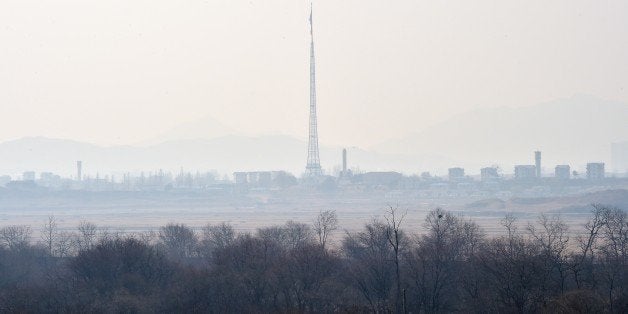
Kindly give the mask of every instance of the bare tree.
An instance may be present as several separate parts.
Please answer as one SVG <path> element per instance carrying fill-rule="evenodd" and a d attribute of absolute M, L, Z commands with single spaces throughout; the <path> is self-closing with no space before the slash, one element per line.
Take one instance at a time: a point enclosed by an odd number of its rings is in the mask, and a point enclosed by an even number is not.
<path fill-rule="evenodd" d="M 544 266 L 543 270 L 546 274 L 546 278 L 552 279 L 552 274 L 555 270 L 559 275 L 558 282 L 560 289 L 560 294 L 564 293 L 566 276 L 567 276 L 568 267 L 566 259 L 566 251 L 568 246 L 569 238 L 567 235 L 568 227 L 560 218 L 560 216 L 548 217 L 544 214 L 540 214 L 537 221 L 538 227 L 531 224 L 528 225 L 528 229 L 532 242 L 541 248 L 541 256 Z M 546 288 L 546 285 L 541 286 Z"/>
<path fill-rule="evenodd" d="M 347 271 L 347 275 L 351 278 L 354 286 L 366 300 L 370 306 L 372 312 L 390 312 L 390 300 L 394 289 L 395 279 L 395 266 L 390 262 L 394 260 L 394 253 L 388 241 L 387 225 L 381 221 L 377 220 L 373 220 L 370 224 L 365 225 L 364 230 L 354 234 L 348 233 L 343 240 L 342 249 L 347 259 L 348 264 Z"/>
<path fill-rule="evenodd" d="M 152 230 L 148 230 L 150 231 L 140 232 L 136 235 L 136 239 L 140 241 L 142 243 L 146 245 L 150 245 L 154 244 L 154 240 L 157 238 L 157 234 Z"/>
<path fill-rule="evenodd" d="M 171 223 L 160 228 L 158 236 L 161 242 L 165 247 L 168 253 L 173 257 L 179 258 L 190 257 L 194 255 L 196 251 L 197 237 L 193 230 L 184 224 L 177 224 Z"/>
<path fill-rule="evenodd" d="M 336 212 L 333 210 L 320 211 L 315 222 L 314 220 L 313 227 L 315 232 L 318 238 L 319 244 L 324 250 L 330 234 L 335 231 L 338 226 L 338 222 Z"/>
<path fill-rule="evenodd" d="M 77 246 L 79 250 L 84 250 L 91 249 L 96 243 L 97 227 L 95 224 L 85 221 L 81 221 L 78 227 Z"/>
<path fill-rule="evenodd" d="M 451 311 L 455 299 L 459 299 L 458 292 L 462 288 L 456 285 L 459 278 L 460 265 L 466 262 L 471 254 L 474 254 L 480 240 L 481 235 L 474 224 L 467 222 L 447 211 L 438 208 L 428 213 L 425 219 L 425 225 L 426 233 L 417 239 L 417 247 L 408 254 L 409 275 L 412 280 L 418 304 L 425 312 L 434 312 Z"/>
<path fill-rule="evenodd" d="M 597 246 L 601 256 L 599 260 L 602 277 L 606 290 L 607 302 L 609 303 L 611 312 L 616 310 L 616 306 L 620 306 L 620 299 L 626 295 L 628 286 L 626 268 L 628 265 L 628 214 L 623 209 L 608 207 L 604 212 L 604 218 L 603 237 L 601 243 Z"/>
<path fill-rule="evenodd" d="M 53 250 L 54 256 L 65 257 L 73 255 L 76 242 L 76 234 L 69 232 L 61 232 L 56 235 Z"/>
<path fill-rule="evenodd" d="M 330 312 L 334 307 L 328 305 L 337 300 L 338 292 L 334 290 L 335 286 L 327 283 L 337 276 L 342 268 L 338 258 L 332 254 L 328 254 L 316 243 L 311 243 L 292 250 L 287 253 L 281 262 L 281 268 L 276 270 L 277 275 L 281 278 L 279 282 L 280 287 L 287 299 L 292 301 L 292 305 L 286 309 L 297 308 L 299 313 L 318 312 Z"/>
<path fill-rule="evenodd" d="M 587 232 L 586 234 L 586 238 L 581 237 L 577 238 L 580 245 L 581 251 L 583 258 L 594 255 L 593 249 L 599 233 L 605 223 L 604 219 L 606 210 L 608 212 L 608 208 L 600 204 L 592 204 L 593 209 L 591 210 L 592 216 L 587 222 L 584 227 Z"/>
<path fill-rule="evenodd" d="M 390 206 L 387 211 L 385 218 L 387 226 L 386 230 L 386 234 L 388 241 L 392 248 L 394 253 L 395 272 L 396 284 L 396 307 L 398 313 L 401 308 L 401 285 L 400 262 L 400 247 L 402 240 L 402 233 L 400 229 L 402 223 L 407 213 L 407 211 L 400 215 L 397 208 Z"/>
<path fill-rule="evenodd" d="M 9 250 L 19 250 L 28 247 L 30 243 L 31 231 L 30 226 L 20 225 L 9 225 L 11 226 L 6 226 L 0 229 L 0 245 L 6 246 Z"/>
<path fill-rule="evenodd" d="M 537 221 L 539 228 L 532 224 L 528 224 L 528 230 L 533 240 L 539 244 L 547 254 L 554 255 L 561 255 L 566 250 L 569 238 L 566 234 L 568 230 L 568 226 L 561 220 L 560 216 L 547 217 L 545 214 L 540 214 Z"/>
<path fill-rule="evenodd" d="M 53 254 L 53 249 L 56 238 L 58 232 L 57 228 L 58 229 L 55 217 L 53 215 L 49 215 L 47 220 L 42 229 L 41 237 L 48 252 L 52 257 Z"/>
<path fill-rule="evenodd" d="M 519 233 L 518 234 L 518 229 L 516 223 L 516 217 L 511 213 L 507 213 L 505 217 L 499 221 L 500 223 L 505 230 L 506 230 L 507 234 L 506 240 L 508 241 L 508 247 L 509 253 L 513 254 L 519 245 L 523 240 Z"/>
<path fill-rule="evenodd" d="M 311 227 L 307 224 L 297 222 L 290 220 L 285 225 L 285 229 L 287 233 L 287 238 L 289 242 L 291 249 L 299 248 L 312 243 L 315 241 L 313 235 Z"/>
<path fill-rule="evenodd" d="M 258 229 L 257 233 L 260 238 L 277 243 L 281 247 L 285 249 L 290 250 L 306 245 L 310 244 L 314 241 L 314 236 L 311 228 L 309 225 L 292 221 L 288 221 L 282 226 L 274 226 Z"/>
<path fill-rule="evenodd" d="M 605 223 L 605 213 L 608 209 L 604 206 L 599 204 L 592 204 L 591 217 L 584 226 L 585 234 L 577 237 L 580 250 L 579 254 L 572 254 L 570 269 L 573 275 L 576 285 L 578 289 L 582 288 L 583 280 L 583 271 L 589 278 L 588 283 L 594 284 L 593 275 L 594 250 L 596 245 L 599 234 Z"/>
<path fill-rule="evenodd" d="M 236 234 L 234 228 L 230 225 L 226 223 L 222 223 L 217 225 L 206 224 L 202 229 L 202 238 L 200 244 L 200 254 L 207 257 L 211 256 L 213 252 L 217 249 L 223 249 L 228 246 L 232 245 L 236 238 Z"/>
<path fill-rule="evenodd" d="M 270 238 L 254 237 L 248 234 L 240 235 L 231 245 L 223 249 L 216 250 L 211 270 L 212 274 L 212 280 L 220 284 L 220 296 L 221 300 L 217 312 L 278 312 L 279 292 L 277 288 L 279 275 L 278 271 L 287 268 L 284 262 L 284 249 L 279 246 L 280 242 L 274 241 Z"/>
<path fill-rule="evenodd" d="M 531 237 L 526 239 L 517 229 L 516 218 L 509 213 L 501 222 L 506 231 L 506 235 L 492 239 L 480 255 L 480 262 L 481 270 L 487 280 L 487 289 L 492 303 L 493 311 L 500 312 L 538 312 L 543 304 L 547 304 L 548 300 L 552 297 L 551 292 L 556 293 L 556 291 L 549 291 L 545 288 L 548 281 L 547 261 L 550 259 L 545 259 L 546 253 L 541 245 Z"/>

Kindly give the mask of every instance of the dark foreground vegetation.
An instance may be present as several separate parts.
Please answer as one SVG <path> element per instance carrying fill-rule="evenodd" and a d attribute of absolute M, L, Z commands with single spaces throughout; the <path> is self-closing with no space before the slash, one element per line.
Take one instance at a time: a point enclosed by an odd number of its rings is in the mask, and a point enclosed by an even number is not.
<path fill-rule="evenodd" d="M 284 225 L 260 229 L 254 234 L 238 234 L 228 225 L 209 225 L 197 233 L 184 225 L 168 224 L 155 233 L 119 235 L 102 230 L 90 223 L 82 223 L 76 231 L 60 231 L 52 216 L 43 229 L 42 237 L 35 239 L 27 226 L 6 226 L 0 229 L 0 312 L 76 312 L 87 313 L 110 312 L 241 312 L 405 312 L 420 313 L 457 312 L 506 313 L 516 312 L 579 313 L 628 312 L 628 218 L 625 211 L 594 204 L 589 222 L 579 230 L 568 231 L 566 225 L 557 217 L 540 216 L 537 223 L 517 228 L 516 220 L 509 215 L 503 219 L 503 236 L 488 238 L 474 222 L 439 209 L 432 211 L 426 218 L 423 230 L 404 230 L 403 211 L 391 208 L 381 220 L 375 220 L 357 233 L 334 234 L 334 245 L 329 244 L 331 235 L 337 228 L 335 212 L 322 212 L 313 224 L 289 222 Z"/>

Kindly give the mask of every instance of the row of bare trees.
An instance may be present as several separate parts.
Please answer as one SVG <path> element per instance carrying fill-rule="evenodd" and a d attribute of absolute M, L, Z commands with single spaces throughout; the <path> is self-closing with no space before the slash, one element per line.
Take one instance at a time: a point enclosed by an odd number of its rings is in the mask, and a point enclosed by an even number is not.
<path fill-rule="evenodd" d="M 428 313 L 455 312 L 628 312 L 628 286 L 627 269 L 628 222 L 625 210 L 593 204 L 589 221 L 579 230 L 570 230 L 559 216 L 540 215 L 535 223 L 523 225 L 510 214 L 500 221 L 503 231 L 500 236 L 490 237 L 473 221 L 437 208 L 428 214 L 421 230 L 406 230 L 404 223 L 406 211 L 389 207 L 381 219 L 374 219 L 357 232 L 338 233 L 338 220 L 334 211 L 321 212 L 312 224 L 289 221 L 282 225 L 261 228 L 253 233 L 238 233 L 229 224 L 207 225 L 198 232 L 185 225 L 172 223 L 150 233 L 116 234 L 83 221 L 75 231 L 60 230 L 53 216 L 48 220 L 39 239 L 33 239 L 28 226 L 7 226 L 0 228 L 0 312 L 367 312 Z"/>

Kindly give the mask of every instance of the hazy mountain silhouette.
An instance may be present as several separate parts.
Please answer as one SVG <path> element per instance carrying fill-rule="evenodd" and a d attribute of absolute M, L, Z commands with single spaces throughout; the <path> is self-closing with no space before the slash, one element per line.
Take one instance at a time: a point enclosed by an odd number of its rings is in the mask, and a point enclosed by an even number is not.
<path fill-rule="evenodd" d="M 149 140 L 138 143 L 138 145 L 145 146 L 158 144 L 166 141 L 198 139 L 208 139 L 236 134 L 240 133 L 232 128 L 221 123 L 212 117 L 210 116 L 205 116 L 201 118 L 193 121 L 180 124 L 157 136 Z"/>
<path fill-rule="evenodd" d="M 610 162 L 610 143 L 628 139 L 628 104 L 603 100 L 589 96 L 578 95 L 571 98 L 557 100 L 533 106 L 516 108 L 500 108 L 477 110 L 455 116 L 443 122 L 416 133 L 397 140 L 392 140 L 373 147 L 373 150 L 386 153 L 408 155 L 431 153 L 437 152 L 450 158 L 460 165 L 472 166 L 489 165 L 494 163 L 509 167 L 513 164 L 522 163 L 533 164 L 532 152 L 537 149 L 543 151 L 544 171 L 551 172 L 556 163 L 567 163 L 580 167 L 588 161 L 597 161 Z M 513 172 L 507 168 L 504 172 Z"/>
<path fill-rule="evenodd" d="M 231 135 L 210 139 L 180 140 L 168 141 L 154 145 L 138 147 L 128 146 L 117 146 L 105 147 L 68 140 L 33 137 L 0 143 L 0 174 L 19 174 L 24 171 L 33 170 L 38 172 L 49 171 L 65 175 L 73 175 L 75 170 L 75 160 L 83 160 L 84 173 L 94 175 L 98 172 L 101 174 L 114 173 L 164 170 L 177 171 L 182 167 L 187 170 L 196 171 L 216 170 L 226 175 L 234 171 L 273 170 L 287 170 L 299 176 L 304 169 L 306 158 L 306 142 L 287 136 L 273 136 L 251 137 Z M 440 156 L 417 158 L 418 157 L 405 158 L 401 156 L 378 154 L 353 147 L 348 149 L 349 166 L 367 171 L 382 170 L 393 170 L 411 172 L 417 172 L 428 165 L 440 162 L 442 167 L 447 167 L 448 161 Z M 321 162 L 324 169 L 330 173 L 341 164 L 341 147 L 331 147 L 323 145 L 321 149 Z"/>
<path fill-rule="evenodd" d="M 392 140 L 368 150 L 349 147 L 349 168 L 357 167 L 364 171 L 402 171 L 408 173 L 428 172 L 444 174 L 448 167 L 462 166 L 467 168 L 467 174 L 477 174 L 481 166 L 497 164 L 504 168 L 504 173 L 511 173 L 514 163 L 533 163 L 532 150 L 543 150 L 543 168 L 546 173 L 551 173 L 555 164 L 566 163 L 579 171 L 587 161 L 610 162 L 610 143 L 628 140 L 628 105 L 584 96 L 577 96 L 529 107 L 484 109 L 457 115 L 444 122 L 398 140 Z M 66 175 L 73 174 L 76 160 L 83 160 L 86 174 L 94 173 L 153 171 L 160 169 L 176 171 L 182 167 L 192 171 L 217 170 L 222 173 L 243 170 L 287 170 L 298 175 L 303 171 L 306 158 L 306 144 L 304 140 L 282 135 L 253 137 L 238 135 L 215 136 L 234 131 L 210 118 L 204 118 L 195 122 L 184 124 L 141 146 L 114 146 L 106 147 L 68 140 L 33 137 L 0 143 L 0 174 L 17 174 L 27 170 L 50 171 Z M 330 173 L 341 164 L 341 147 L 321 145 L 321 165 Z"/>

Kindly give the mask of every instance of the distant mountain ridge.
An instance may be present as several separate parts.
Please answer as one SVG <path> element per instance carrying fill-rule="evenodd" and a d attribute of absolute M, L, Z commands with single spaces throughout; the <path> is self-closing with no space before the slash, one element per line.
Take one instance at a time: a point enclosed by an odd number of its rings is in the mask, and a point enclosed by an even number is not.
<path fill-rule="evenodd" d="M 164 142 L 178 140 L 201 139 L 205 139 L 221 137 L 231 135 L 238 135 L 238 131 L 221 123 L 212 117 L 210 116 L 205 116 L 195 120 L 180 124 L 166 131 L 151 139 L 137 143 L 140 146 L 146 146 L 155 145 Z"/>
<path fill-rule="evenodd" d="M 457 115 L 443 122 L 411 135 L 374 146 L 372 150 L 384 153 L 408 155 L 417 155 L 433 152 L 446 156 L 463 166 L 476 166 L 496 164 L 508 166 L 519 163 L 533 164 L 533 150 L 541 150 L 543 154 L 545 172 L 552 172 L 554 164 L 563 163 L 575 165 L 582 165 L 588 161 L 610 162 L 610 143 L 628 140 L 628 104 L 602 100 L 594 97 L 578 95 L 571 98 L 557 100 L 533 106 L 514 108 L 503 107 L 477 110 Z"/>
<path fill-rule="evenodd" d="M 544 173 L 551 174 L 555 164 L 571 164 L 573 169 L 581 171 L 587 161 L 610 162 L 610 143 L 628 140 L 628 104 L 606 101 L 588 96 L 577 96 L 528 107 L 483 109 L 457 115 L 443 122 L 397 140 L 391 140 L 366 150 L 348 146 L 349 168 L 357 167 L 364 171 L 400 171 L 409 174 L 427 171 L 445 175 L 448 167 L 465 166 L 467 174 L 478 174 L 480 166 L 499 165 L 505 173 L 512 173 L 512 164 L 533 164 L 533 150 L 542 150 Z M 0 174 L 18 174 L 25 170 L 48 171 L 66 175 L 74 174 L 75 160 L 83 160 L 85 174 L 153 171 L 160 169 L 178 171 L 181 167 L 193 171 L 216 170 L 226 175 L 234 171 L 271 170 L 287 170 L 299 176 L 305 168 L 306 146 L 305 140 L 283 135 L 271 135 L 254 137 L 232 134 L 233 130 L 207 117 L 194 122 L 182 125 L 142 145 L 105 147 L 81 142 L 41 137 L 31 137 L 0 143 Z M 329 173 L 340 167 L 342 147 L 321 145 L 321 165 Z"/>
<path fill-rule="evenodd" d="M 140 147 L 130 146 L 116 146 L 106 147 L 68 140 L 39 137 L 32 137 L 0 143 L 0 174 L 19 174 L 25 171 L 50 171 L 68 176 L 75 174 L 75 160 L 82 160 L 84 173 L 90 175 L 100 174 L 164 170 L 178 172 L 181 167 L 188 171 L 201 171 L 216 170 L 223 174 L 229 174 L 234 171 L 277 170 L 287 170 L 299 176 L 304 170 L 306 159 L 306 145 L 304 141 L 283 135 L 252 137 L 229 135 L 210 139 L 193 139 L 168 141 L 153 145 Z M 365 170 L 393 170 L 411 172 L 417 172 L 418 166 L 430 163 L 415 157 L 407 158 L 400 156 L 378 154 L 353 147 L 348 147 L 349 167 L 358 167 Z M 323 146 L 321 148 L 321 164 L 329 174 L 341 165 L 341 147 Z M 437 156 L 430 162 L 443 160 Z"/>

